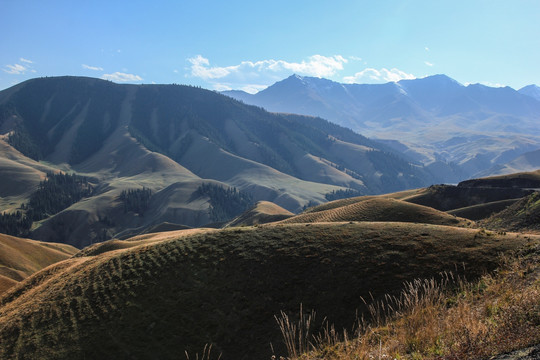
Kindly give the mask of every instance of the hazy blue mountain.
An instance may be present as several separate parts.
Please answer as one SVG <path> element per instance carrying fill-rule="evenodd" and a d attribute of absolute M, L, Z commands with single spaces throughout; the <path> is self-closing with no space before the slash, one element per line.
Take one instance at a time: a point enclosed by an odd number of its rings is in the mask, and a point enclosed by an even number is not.
<path fill-rule="evenodd" d="M 532 84 L 524 87 L 518 90 L 520 93 L 534 98 L 539 101 L 540 101 L 540 87 L 539 87 L 536 85 Z"/>
<path fill-rule="evenodd" d="M 476 84 L 465 86 L 445 75 L 435 75 L 424 78 L 379 84 L 342 84 L 325 79 L 293 75 L 253 95 L 241 92 L 224 92 L 229 96 L 241 99 L 246 103 L 257 105 L 272 111 L 320 116 L 368 136 L 388 140 L 397 140 L 409 149 L 403 151 L 427 165 L 437 162 L 448 163 L 453 170 L 445 174 L 452 181 L 461 177 L 468 177 L 502 163 L 540 146 L 540 128 L 537 123 L 540 116 L 540 102 L 534 99 L 538 87 L 527 87 L 518 91 L 508 87 L 497 88 Z"/>

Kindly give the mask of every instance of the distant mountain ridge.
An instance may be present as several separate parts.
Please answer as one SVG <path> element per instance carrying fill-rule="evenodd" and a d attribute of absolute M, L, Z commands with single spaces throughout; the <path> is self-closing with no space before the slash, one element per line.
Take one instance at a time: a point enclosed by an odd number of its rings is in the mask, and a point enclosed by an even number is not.
<path fill-rule="evenodd" d="M 518 90 L 519 93 L 532 97 L 539 101 L 540 101 L 540 87 L 536 85 L 532 84 L 524 87 Z"/>
<path fill-rule="evenodd" d="M 40 222 L 32 233 L 33 237 L 44 240 L 70 243 L 79 247 L 109 238 L 126 231 L 132 234 L 162 223 L 180 224 L 195 227 L 218 221 L 226 221 L 227 214 L 216 208 L 229 196 L 248 194 L 254 201 L 267 200 L 296 213 L 307 205 L 326 202 L 326 194 L 353 189 L 360 194 L 379 193 L 429 185 L 436 178 L 426 170 L 403 159 L 398 152 L 347 129 L 318 118 L 295 115 L 271 114 L 260 108 L 246 105 L 221 94 L 194 87 L 175 85 L 120 85 L 99 79 L 75 77 L 58 77 L 29 80 L 0 93 L 0 174 L 10 177 L 10 188 L 1 187 L 0 211 L 14 211 L 23 204 L 48 172 L 74 172 L 88 177 L 95 190 L 93 196 L 82 200 Z M 120 194 L 129 189 L 135 198 L 140 191 L 151 196 L 133 208 L 124 205 Z M 207 193 L 200 190 L 203 186 L 224 190 Z M 15 185 L 22 182 L 32 185 L 23 188 Z"/>
<path fill-rule="evenodd" d="M 369 136 L 384 139 L 400 140 L 393 145 L 407 148 L 406 153 L 414 159 L 445 173 L 449 181 L 460 181 L 499 164 L 505 163 L 526 152 L 540 149 L 540 128 L 537 123 L 540 118 L 540 105 L 538 87 L 533 84 L 518 91 L 508 87 L 495 88 L 477 84 L 465 86 L 445 75 L 436 75 L 423 78 L 378 84 L 342 84 L 326 79 L 293 75 L 253 95 L 237 91 L 227 91 L 223 93 L 249 104 L 260 106 L 271 111 L 319 116 Z M 458 168 L 450 166 L 454 163 Z"/>

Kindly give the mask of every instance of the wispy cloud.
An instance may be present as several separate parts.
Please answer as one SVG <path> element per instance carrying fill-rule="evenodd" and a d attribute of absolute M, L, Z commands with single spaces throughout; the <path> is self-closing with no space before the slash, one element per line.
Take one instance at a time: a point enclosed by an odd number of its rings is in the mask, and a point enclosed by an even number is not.
<path fill-rule="evenodd" d="M 102 71 L 105 70 L 101 67 L 92 66 L 85 64 L 81 64 L 82 68 L 89 70 L 98 71 Z"/>
<path fill-rule="evenodd" d="M 424 61 L 425 65 L 430 66 L 428 67 L 433 67 L 434 65 L 434 64 L 427 61 Z"/>
<path fill-rule="evenodd" d="M 139 76 L 134 74 L 130 74 L 119 72 L 115 72 L 111 74 L 103 74 L 101 78 L 105 80 L 109 80 L 117 82 L 131 82 L 142 81 L 143 79 Z"/>
<path fill-rule="evenodd" d="M 17 75 L 24 74 L 28 72 L 35 73 L 36 71 L 33 67 L 33 61 L 21 57 L 19 60 L 20 63 L 18 63 L 11 65 L 5 65 L 4 69 L 1 69 L 5 72 L 9 74 Z"/>
<path fill-rule="evenodd" d="M 28 68 L 20 64 L 14 64 L 12 65 L 6 65 L 3 71 L 9 74 L 23 74 L 27 72 L 28 70 Z"/>
<path fill-rule="evenodd" d="M 400 80 L 407 79 L 414 79 L 417 77 L 412 74 L 410 74 L 396 68 L 393 68 L 389 70 L 385 68 L 379 69 L 367 68 L 359 72 L 358 72 L 352 76 L 347 76 L 342 79 L 346 83 L 384 82 L 396 82 Z"/>
<path fill-rule="evenodd" d="M 426 46 L 424 49 L 425 49 L 425 51 L 429 52 L 430 50 L 430 48 Z"/>

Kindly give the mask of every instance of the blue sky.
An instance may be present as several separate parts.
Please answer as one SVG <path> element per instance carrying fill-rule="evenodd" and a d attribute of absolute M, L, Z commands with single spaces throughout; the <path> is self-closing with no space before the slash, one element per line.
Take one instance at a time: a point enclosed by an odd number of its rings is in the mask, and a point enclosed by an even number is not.
<path fill-rule="evenodd" d="M 196 85 L 215 90 L 240 89 L 254 92 L 292 74 L 325 77 L 339 82 L 376 83 L 443 73 L 462 83 L 481 83 L 493 86 L 507 85 L 516 89 L 529 84 L 540 84 L 540 0 L 460 0 L 446 1 L 442 0 L 304 1 L 208 1 L 49 1 L 0 0 L 0 90 L 33 77 L 67 75 L 89 76 L 131 83 L 175 83 Z"/>

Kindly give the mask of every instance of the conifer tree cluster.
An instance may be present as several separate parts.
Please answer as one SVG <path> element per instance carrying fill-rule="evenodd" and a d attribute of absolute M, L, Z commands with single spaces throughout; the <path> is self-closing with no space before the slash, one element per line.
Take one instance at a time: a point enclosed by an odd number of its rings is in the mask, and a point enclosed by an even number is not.
<path fill-rule="evenodd" d="M 359 196 L 362 194 L 357 190 L 353 189 L 348 188 L 350 189 L 342 190 L 335 190 L 329 193 L 325 194 L 325 198 L 329 201 L 337 200 Z"/>
<path fill-rule="evenodd" d="M 20 210 L 15 213 L 4 213 L 0 215 L 0 233 L 16 236 L 25 237 L 29 235 L 29 231 L 31 227 L 32 223 L 32 219 L 25 215 L 24 216 Z"/>
<path fill-rule="evenodd" d="M 39 148 L 32 139 L 31 135 L 26 130 L 23 126 L 17 126 L 15 130 L 8 136 L 7 141 L 9 144 L 26 156 L 30 158 L 38 161 L 43 157 Z"/>
<path fill-rule="evenodd" d="M 144 216 L 144 212 L 148 209 L 149 204 L 152 193 L 150 189 L 144 187 L 141 189 L 135 189 L 123 190 L 120 196 L 120 200 L 123 202 L 124 214 L 131 211 L 135 213 L 139 214 L 139 216 Z"/>
<path fill-rule="evenodd" d="M 60 212 L 83 198 L 93 196 L 93 189 L 87 178 L 79 175 L 58 173 L 60 174 L 47 173 L 47 180 L 40 182 L 37 190 L 33 193 L 27 206 L 27 215 L 31 217 L 35 222 Z"/>
<path fill-rule="evenodd" d="M 210 216 L 213 222 L 220 222 L 229 220 L 248 209 L 253 203 L 252 197 L 248 194 L 238 190 L 234 187 L 230 188 L 224 188 L 218 185 L 206 183 L 202 183 L 197 190 L 198 194 L 202 196 L 208 196 L 210 200 Z"/>
<path fill-rule="evenodd" d="M 93 195 L 93 188 L 86 177 L 70 174 L 58 173 L 60 174 L 48 173 L 47 178 L 38 185 L 38 189 L 32 194 L 28 203 L 21 206 L 23 212 L 19 211 L 10 214 L 4 213 L 0 216 L 0 233 L 4 233 L 10 235 L 24 237 L 28 237 L 33 221 L 41 220 L 53 215 L 65 209 L 85 197 L 89 197 Z"/>

